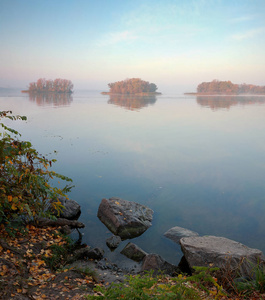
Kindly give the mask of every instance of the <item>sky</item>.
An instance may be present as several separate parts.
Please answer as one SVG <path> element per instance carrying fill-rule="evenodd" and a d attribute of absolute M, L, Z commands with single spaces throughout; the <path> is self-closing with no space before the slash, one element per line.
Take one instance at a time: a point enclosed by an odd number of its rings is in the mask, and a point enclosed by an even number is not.
<path fill-rule="evenodd" d="M 72 80 L 75 89 L 95 89 L 108 91 L 108 83 L 136 77 L 157 84 L 159 92 L 194 92 L 198 84 L 205 81 L 220 80 L 230 80 L 234 83 L 243 83 L 265 85 L 265 0 L 92 0 L 0 0 L 0 87 L 13 87 L 26 88 L 29 83 L 41 78 L 51 79 L 62 78 Z"/>

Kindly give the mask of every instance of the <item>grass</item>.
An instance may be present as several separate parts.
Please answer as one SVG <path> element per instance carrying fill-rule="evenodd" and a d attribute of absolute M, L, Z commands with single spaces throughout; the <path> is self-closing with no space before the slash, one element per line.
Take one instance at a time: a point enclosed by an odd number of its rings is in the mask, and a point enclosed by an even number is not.
<path fill-rule="evenodd" d="M 134 275 L 126 276 L 125 282 L 119 283 L 113 283 L 107 287 L 98 284 L 94 290 L 94 295 L 89 295 L 85 298 L 89 300 L 93 299 L 104 300 L 124 299 L 133 300 L 144 300 L 155 299 L 159 300 L 174 299 L 182 300 L 213 299 L 265 299 L 265 267 L 260 264 L 254 267 L 253 266 L 254 279 L 250 281 L 244 280 L 237 280 L 234 278 L 232 282 L 233 288 L 233 292 L 226 292 L 220 284 L 215 276 L 218 276 L 219 268 L 194 267 L 195 271 L 191 276 L 180 275 L 172 278 L 162 274 L 158 276 L 154 277 L 152 271 L 143 275 Z M 220 282 L 222 281 L 220 277 Z"/>
<path fill-rule="evenodd" d="M 234 287 L 235 289 L 238 293 L 247 297 L 256 292 L 263 294 L 265 293 L 265 266 L 260 264 L 259 264 L 253 267 L 254 280 L 248 280 L 244 279 L 242 280 L 234 281 Z"/>
<path fill-rule="evenodd" d="M 138 300 L 157 299 L 161 300 L 174 299 L 184 300 L 186 299 L 193 300 L 202 299 L 202 296 L 212 295 L 215 299 L 220 299 L 225 295 L 222 290 L 222 288 L 217 284 L 216 280 L 210 273 L 214 272 L 215 270 L 205 268 L 201 268 L 196 271 L 194 275 L 188 277 L 181 275 L 173 278 L 162 274 L 158 276 L 154 277 L 152 272 L 149 272 L 144 275 L 127 276 L 124 282 L 120 283 L 112 283 L 109 287 L 97 286 L 94 290 L 94 295 L 88 295 L 87 300 L 96 299 L 102 300 L 123 299 Z"/>

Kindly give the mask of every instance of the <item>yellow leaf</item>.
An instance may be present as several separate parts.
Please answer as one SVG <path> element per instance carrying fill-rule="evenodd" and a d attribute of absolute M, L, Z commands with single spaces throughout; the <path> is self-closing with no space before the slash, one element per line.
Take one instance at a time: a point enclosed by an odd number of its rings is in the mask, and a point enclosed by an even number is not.
<path fill-rule="evenodd" d="M 14 202 L 11 207 L 12 210 L 16 210 L 17 208 Z"/>
<path fill-rule="evenodd" d="M 9 162 L 9 163 L 13 165 L 13 163 L 10 159 Z"/>
<path fill-rule="evenodd" d="M 37 262 L 38 266 L 45 265 L 45 261 L 41 260 L 40 260 Z"/>
<path fill-rule="evenodd" d="M 8 201 L 11 202 L 12 200 L 12 196 L 10 194 L 8 197 Z"/>
<path fill-rule="evenodd" d="M 23 176 L 23 175 L 22 173 L 19 179 L 19 183 L 20 183 Z"/>

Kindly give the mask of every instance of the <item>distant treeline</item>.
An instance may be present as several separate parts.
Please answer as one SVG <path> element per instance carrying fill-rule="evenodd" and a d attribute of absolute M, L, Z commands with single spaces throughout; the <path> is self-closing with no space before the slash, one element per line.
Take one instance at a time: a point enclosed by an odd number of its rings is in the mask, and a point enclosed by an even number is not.
<path fill-rule="evenodd" d="M 142 80 L 139 78 L 130 78 L 132 79 L 128 79 L 108 84 L 109 88 L 110 88 L 109 93 L 126 94 L 148 93 L 152 93 L 156 92 L 157 88 L 156 84 L 152 83 L 150 83 L 147 81 Z"/>
<path fill-rule="evenodd" d="M 43 78 L 41 78 L 36 81 L 38 82 L 33 82 L 29 84 L 29 89 L 23 92 L 42 93 L 48 92 L 59 93 L 72 93 L 73 91 L 73 85 L 71 81 L 70 80 L 58 78 L 54 80 L 47 80 Z"/>
<path fill-rule="evenodd" d="M 230 94 L 228 95 L 237 94 L 265 94 L 265 86 L 258 86 L 251 84 L 234 84 L 230 81 L 222 81 L 214 80 L 211 82 L 204 82 L 198 85 L 197 89 L 197 93 L 200 94 Z"/>

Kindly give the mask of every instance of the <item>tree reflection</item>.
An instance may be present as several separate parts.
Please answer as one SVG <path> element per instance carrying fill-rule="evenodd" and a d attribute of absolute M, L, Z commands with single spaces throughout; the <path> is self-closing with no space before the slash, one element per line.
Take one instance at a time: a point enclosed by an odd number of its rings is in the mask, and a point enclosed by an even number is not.
<path fill-rule="evenodd" d="M 112 104 L 120 106 L 126 109 L 134 111 L 134 110 L 138 110 L 144 107 L 146 107 L 150 105 L 153 105 L 156 101 L 157 100 L 155 95 L 142 96 L 138 95 L 118 94 L 110 94 L 109 97 L 108 104 Z"/>
<path fill-rule="evenodd" d="M 36 102 L 37 105 L 42 106 L 50 105 L 57 106 L 68 106 L 73 100 L 71 94 L 67 93 L 29 93 L 29 100 L 33 102 Z"/>
<path fill-rule="evenodd" d="M 197 96 L 196 98 L 198 104 L 204 107 L 207 107 L 213 110 L 225 109 L 229 110 L 231 106 L 242 105 L 261 104 L 261 105 L 265 104 L 265 96 Z"/>

